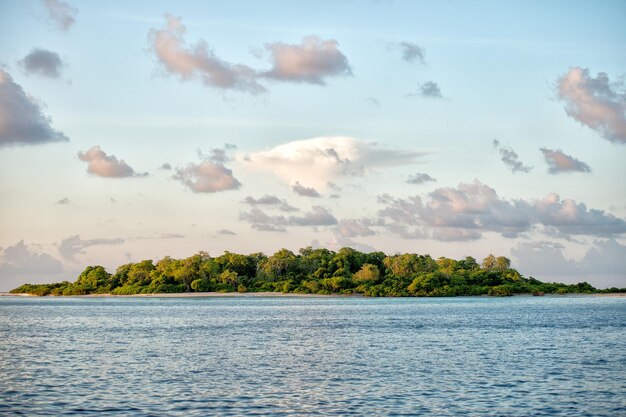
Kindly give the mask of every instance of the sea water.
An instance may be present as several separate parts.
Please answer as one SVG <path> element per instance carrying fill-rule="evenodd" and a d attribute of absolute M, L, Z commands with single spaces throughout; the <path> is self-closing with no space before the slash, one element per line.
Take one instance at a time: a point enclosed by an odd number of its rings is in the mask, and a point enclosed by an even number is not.
<path fill-rule="evenodd" d="M 0 414 L 36 416 L 50 415 L 197 416 L 222 415 L 374 415 L 613 416 L 626 415 L 626 298 L 546 297 L 493 298 L 313 298 L 291 297 L 166 298 L 34 298 L 0 297 Z"/>

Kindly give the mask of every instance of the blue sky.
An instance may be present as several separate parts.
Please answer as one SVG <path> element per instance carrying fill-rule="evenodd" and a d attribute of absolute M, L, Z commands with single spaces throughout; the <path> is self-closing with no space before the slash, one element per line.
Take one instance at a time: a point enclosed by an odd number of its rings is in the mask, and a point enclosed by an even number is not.
<path fill-rule="evenodd" d="M 490 253 L 508 256 L 522 273 L 547 280 L 626 286 L 626 243 L 625 130 L 626 7 L 623 2 L 438 2 L 364 1 L 239 2 L 139 2 L 5 1 L 0 2 L 0 182 L 0 291 L 27 282 L 72 279 L 86 264 L 102 264 L 111 270 L 124 262 L 167 256 L 185 257 L 203 249 L 215 256 L 227 251 L 272 253 L 283 247 L 294 250 L 307 246 L 426 253 L 436 256 L 483 258 Z"/>

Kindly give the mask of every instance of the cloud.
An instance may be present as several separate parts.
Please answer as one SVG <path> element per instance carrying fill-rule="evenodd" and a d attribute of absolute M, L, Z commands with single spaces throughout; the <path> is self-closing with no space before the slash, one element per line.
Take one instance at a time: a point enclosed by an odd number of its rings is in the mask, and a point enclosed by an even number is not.
<path fill-rule="evenodd" d="M 558 243 L 548 241 L 530 242 L 521 242 L 511 249 L 511 254 L 517 261 L 518 268 L 522 273 L 541 277 L 545 275 L 552 276 L 560 276 L 559 280 L 563 282 L 565 276 L 565 280 L 572 282 L 579 282 L 582 278 L 596 286 L 607 287 L 613 286 L 622 287 L 626 286 L 626 245 L 622 245 L 615 239 L 595 240 L 580 260 L 576 260 L 565 257 L 563 251 L 565 247 Z"/>
<path fill-rule="evenodd" d="M 381 105 L 380 101 L 375 98 L 371 97 L 365 97 L 364 100 L 368 101 L 368 102 L 377 107 L 378 107 Z"/>
<path fill-rule="evenodd" d="M 528 201 L 520 200 L 508 201 L 499 197 L 494 189 L 476 180 L 470 184 L 461 184 L 456 188 L 447 187 L 434 190 L 424 199 L 417 195 L 405 199 L 395 198 L 385 194 L 379 197 L 379 203 L 386 206 L 378 212 L 382 218 L 389 219 L 395 224 L 415 228 L 402 234 L 420 234 L 420 228 L 426 229 L 434 239 L 447 241 L 452 240 L 462 241 L 480 239 L 483 232 L 494 232 L 506 237 L 515 237 L 524 232 L 532 230 L 551 232 L 555 230 L 564 235 L 585 235 L 603 237 L 611 237 L 626 233 L 626 221 L 598 209 L 587 209 L 586 205 L 569 199 L 561 200 L 557 194 L 549 194 L 545 199 Z"/>
<path fill-rule="evenodd" d="M 68 141 L 68 137 L 60 131 L 54 130 L 51 126 L 51 119 L 45 116 L 37 103 L 23 91 L 22 87 L 13 81 L 12 77 L 0 68 L 0 146 L 13 145 L 30 145 L 47 143 L 51 142 Z"/>
<path fill-rule="evenodd" d="M 227 155 L 228 149 L 233 149 L 232 145 L 226 145 L 224 149 L 218 148 L 211 149 L 210 154 L 206 155 L 198 150 L 198 155 L 202 160 L 200 164 L 190 163 L 185 167 L 181 167 L 177 168 L 173 178 L 182 183 L 194 192 L 203 193 L 210 193 L 235 189 L 239 188 L 241 184 L 233 175 L 232 171 L 224 166 L 224 162 L 231 160 Z"/>
<path fill-rule="evenodd" d="M 77 235 L 64 238 L 58 246 L 59 252 L 66 261 L 77 262 L 76 255 L 85 254 L 85 249 L 92 246 L 111 245 L 118 245 L 124 243 L 124 240 L 119 238 L 113 239 L 98 239 L 84 240 L 80 238 L 80 235 Z"/>
<path fill-rule="evenodd" d="M 264 45 L 266 49 L 270 53 L 273 66 L 270 70 L 259 74 L 263 77 L 285 82 L 307 83 L 321 85 L 326 85 L 326 78 L 338 76 L 351 76 L 352 72 L 347 57 L 338 49 L 338 42 L 334 40 L 323 40 L 314 35 L 304 37 L 301 44 L 287 44 L 282 42 L 268 43 Z"/>
<path fill-rule="evenodd" d="M 564 102 L 567 115 L 601 134 L 604 138 L 612 142 L 626 144 L 626 94 L 623 83 L 611 83 L 607 74 L 602 72 L 597 74 L 594 79 L 587 68 L 574 67 L 558 80 L 558 98 Z"/>
<path fill-rule="evenodd" d="M 414 43 L 408 42 L 401 42 L 398 44 L 402 54 L 402 58 L 404 61 L 411 62 L 419 61 L 420 63 L 425 64 L 425 50 L 418 45 Z"/>
<path fill-rule="evenodd" d="M 233 175 L 232 171 L 220 163 L 213 162 L 209 160 L 205 160 L 198 164 L 190 163 L 185 167 L 176 169 L 176 174 L 172 177 L 178 180 L 194 192 L 201 193 L 209 193 L 237 189 L 242 185 Z"/>
<path fill-rule="evenodd" d="M 205 85 L 224 90 L 238 90 L 247 92 L 251 94 L 257 94 L 265 92 L 265 88 L 256 82 L 256 71 L 249 67 L 241 64 L 232 64 L 222 60 L 216 56 L 205 40 L 199 40 L 197 44 L 188 47 L 183 37 L 186 32 L 186 27 L 182 24 L 181 19 L 170 14 L 165 14 L 166 24 L 165 28 L 158 30 L 153 28 L 149 33 L 149 42 L 158 60 L 166 71 L 171 74 L 178 75 L 183 82 L 195 78 L 200 78 Z"/>
<path fill-rule="evenodd" d="M 320 197 L 320 193 L 314 188 L 310 187 L 306 187 L 302 185 L 297 181 L 296 182 L 292 187 L 292 190 L 297 194 L 301 196 L 309 197 L 314 198 L 318 198 Z"/>
<path fill-rule="evenodd" d="M 531 171 L 532 167 L 524 165 L 519 159 L 518 154 L 509 146 L 506 147 L 502 146 L 498 140 L 493 140 L 493 145 L 494 149 L 498 150 L 501 157 L 502 162 L 510 169 L 512 173 L 521 172 L 527 173 Z"/>
<path fill-rule="evenodd" d="M 57 53 L 43 49 L 35 48 L 18 63 L 26 75 L 33 75 L 33 74 L 46 76 L 52 78 L 59 78 L 61 75 L 61 71 L 63 68 L 63 63 L 60 57 Z"/>
<path fill-rule="evenodd" d="M 406 96 L 412 97 L 421 96 L 421 97 L 442 99 L 443 97 L 441 90 L 439 86 L 436 82 L 430 81 L 426 82 L 418 85 L 418 91 L 415 93 L 410 93 Z"/>
<path fill-rule="evenodd" d="M 43 3 L 50 19 L 60 30 L 67 31 L 75 22 L 75 17 L 78 12 L 78 10 L 67 3 L 57 0 L 43 0 Z"/>
<path fill-rule="evenodd" d="M 250 223 L 254 229 L 264 231 L 274 231 L 285 232 L 287 226 L 331 226 L 337 224 L 337 220 L 331 212 L 325 208 L 320 206 L 313 206 L 311 211 L 309 211 L 300 216 L 269 215 L 259 208 L 255 207 L 248 212 L 242 212 L 240 215 L 240 220 Z"/>
<path fill-rule="evenodd" d="M 163 163 L 159 168 L 159 169 L 166 170 L 171 170 L 172 168 L 171 164 L 167 163 Z"/>
<path fill-rule="evenodd" d="M 98 146 L 94 146 L 85 152 L 79 152 L 78 156 L 80 160 L 88 163 L 87 172 L 100 177 L 118 178 L 144 176 L 148 173 L 137 174 L 124 160 L 119 160 L 113 155 L 108 155 Z"/>
<path fill-rule="evenodd" d="M 587 164 L 564 153 L 560 150 L 553 150 L 545 148 L 540 148 L 540 150 L 543 154 L 546 162 L 549 166 L 548 172 L 552 174 L 559 174 L 559 173 L 576 171 L 581 172 L 591 172 L 591 168 Z"/>
<path fill-rule="evenodd" d="M 223 235 L 236 235 L 238 234 L 230 230 L 226 229 L 221 229 L 217 231 L 218 234 Z"/>
<path fill-rule="evenodd" d="M 70 203 L 70 200 L 66 197 L 64 197 L 56 202 L 55 204 L 60 205 L 66 205 Z"/>
<path fill-rule="evenodd" d="M 256 199 L 248 195 L 243 201 L 244 203 L 253 206 L 261 205 L 266 206 L 271 206 L 285 212 L 291 212 L 298 211 L 299 209 L 288 204 L 287 200 L 282 200 L 275 196 L 269 195 L 265 195 L 257 199 Z"/>
<path fill-rule="evenodd" d="M 386 149 L 376 144 L 349 137 L 320 137 L 290 142 L 275 147 L 269 150 L 256 152 L 242 157 L 239 159 L 250 168 L 268 171 L 290 184 L 297 182 L 306 184 L 319 190 L 328 187 L 328 183 L 347 176 L 362 176 L 378 169 L 415 163 L 424 152 L 404 151 Z"/>
<path fill-rule="evenodd" d="M 436 180 L 429 175 L 424 173 L 416 173 L 408 178 L 406 182 L 410 184 L 414 184 L 418 185 L 423 184 L 427 182 L 435 182 Z"/>
<path fill-rule="evenodd" d="M 385 223 L 365 218 L 363 219 L 342 219 L 338 224 L 336 229 L 336 233 L 340 236 L 346 238 L 351 238 L 361 236 L 370 236 L 377 233 L 371 229 L 371 226 L 379 226 Z"/>
<path fill-rule="evenodd" d="M 61 262 L 48 254 L 35 252 L 21 240 L 15 244 L 0 250 L 0 291 L 6 291 L 18 286 L 26 282 L 36 282 L 43 277 L 57 276 L 64 272 Z"/>

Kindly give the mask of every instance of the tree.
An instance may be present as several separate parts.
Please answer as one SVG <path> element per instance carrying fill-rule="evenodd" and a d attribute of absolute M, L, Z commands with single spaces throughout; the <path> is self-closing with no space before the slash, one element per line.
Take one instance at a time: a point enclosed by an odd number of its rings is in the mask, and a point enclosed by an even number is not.
<path fill-rule="evenodd" d="M 482 265 L 483 269 L 490 270 L 494 269 L 494 268 L 496 264 L 496 259 L 494 255 L 492 254 L 490 254 L 484 259 Z"/>
<path fill-rule="evenodd" d="M 359 283 L 374 283 L 379 280 L 380 276 L 380 272 L 378 268 L 374 265 L 365 263 L 360 270 L 354 274 L 352 278 L 354 282 Z"/>

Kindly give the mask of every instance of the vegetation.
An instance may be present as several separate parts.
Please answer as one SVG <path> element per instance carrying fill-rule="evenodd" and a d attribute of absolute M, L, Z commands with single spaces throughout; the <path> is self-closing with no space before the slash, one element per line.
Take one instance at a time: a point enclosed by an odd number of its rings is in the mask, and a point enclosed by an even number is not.
<path fill-rule="evenodd" d="M 268 257 L 260 252 L 247 255 L 226 252 L 217 258 L 203 252 L 185 259 L 164 258 L 155 263 L 151 260 L 122 265 L 111 275 L 101 266 L 88 266 L 73 283 L 67 281 L 53 284 L 23 285 L 10 292 L 40 295 L 64 295 L 113 294 L 117 295 L 196 292 L 273 292 L 311 294 L 334 294 L 376 296 L 446 296 L 479 295 L 506 296 L 517 294 L 557 294 L 602 292 L 585 282 L 577 284 L 544 283 L 532 277 L 525 278 L 510 267 L 510 259 L 489 255 L 480 265 L 471 257 L 460 260 L 445 258 L 434 259 L 429 256 L 409 253 L 388 256 L 381 252 L 363 253 L 350 248 L 344 248 L 336 252 L 308 247 L 296 254 L 285 248 Z M 614 289 L 610 292 L 626 292 L 626 289 Z"/>

